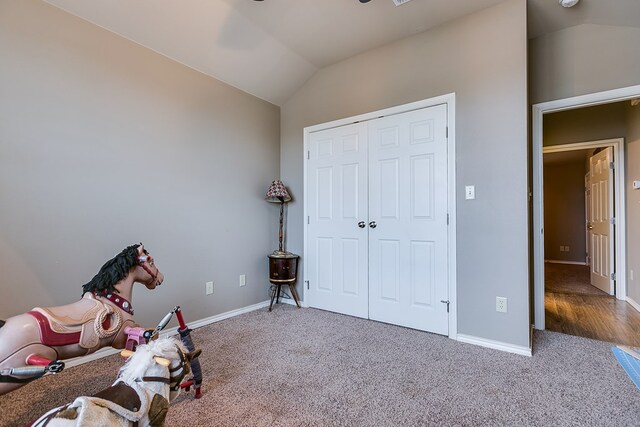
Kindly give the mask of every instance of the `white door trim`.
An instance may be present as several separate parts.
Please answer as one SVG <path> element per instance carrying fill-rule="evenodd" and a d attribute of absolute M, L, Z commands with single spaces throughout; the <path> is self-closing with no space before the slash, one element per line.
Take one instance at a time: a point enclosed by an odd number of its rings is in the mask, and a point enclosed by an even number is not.
<path fill-rule="evenodd" d="M 303 128 L 303 141 L 304 145 L 303 158 L 303 189 L 307 188 L 307 160 L 310 142 L 309 137 L 312 132 L 333 128 L 357 122 L 375 119 L 384 116 L 398 114 L 442 104 L 447 104 L 448 154 L 448 180 L 449 184 L 448 199 L 449 225 L 448 229 L 449 263 L 448 268 L 449 308 L 450 312 L 449 321 L 449 338 L 457 339 L 457 309 L 456 260 L 456 177 L 455 126 L 455 92 L 445 95 L 354 116 Z M 308 253 L 307 222 L 308 215 L 306 194 L 305 193 L 303 213 L 304 228 L 303 237 L 304 241 L 303 260 Z M 303 278 L 303 298 L 306 302 L 306 294 L 308 279 L 306 269 L 304 269 Z"/>
<path fill-rule="evenodd" d="M 532 190 L 533 200 L 533 237 L 534 249 L 533 253 L 534 297 L 534 328 L 541 330 L 545 330 L 544 287 L 544 267 L 543 222 L 544 215 L 543 196 L 543 114 L 632 99 L 640 96 L 640 85 L 629 87 L 536 104 L 532 106 L 532 158 L 533 186 Z M 618 285 L 621 289 L 619 299 L 626 299 L 626 260 L 624 256 L 617 256 L 615 267 Z M 618 211 L 620 227 L 616 227 L 618 230 L 625 227 L 626 223 L 625 218 L 624 200 L 620 200 L 623 204 Z M 624 195 L 624 187 L 617 182 L 618 177 L 624 179 L 624 162 L 620 162 L 623 169 L 619 170 L 616 180 L 617 191 Z M 627 236 L 623 235 L 616 241 L 616 251 L 625 246 Z"/>

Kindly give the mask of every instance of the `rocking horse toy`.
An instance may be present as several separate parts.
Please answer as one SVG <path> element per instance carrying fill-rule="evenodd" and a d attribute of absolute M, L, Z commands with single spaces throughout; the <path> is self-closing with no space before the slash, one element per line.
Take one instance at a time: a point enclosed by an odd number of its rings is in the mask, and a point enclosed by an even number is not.
<path fill-rule="evenodd" d="M 128 337 L 126 344 L 126 350 L 133 351 L 138 345 L 146 343 L 158 336 L 159 332 L 165 328 L 175 314 L 177 318 L 179 326 L 177 331 L 183 344 L 188 351 L 192 353 L 196 353 L 195 346 L 190 335 L 192 330 L 185 323 L 180 306 L 175 306 L 168 314 L 164 316 L 155 329 L 146 329 L 139 327 L 125 327 L 125 332 Z M 180 386 L 188 392 L 193 387 L 195 398 L 201 398 L 202 373 L 198 355 L 192 358 L 190 365 L 193 377 L 183 382 Z"/>
<path fill-rule="evenodd" d="M 105 346 L 123 349 L 128 338 L 124 328 L 137 326 L 132 318 L 134 313 L 131 301 L 133 283 L 141 283 L 151 290 L 161 284 L 164 277 L 155 265 L 153 258 L 140 243 L 126 248 L 112 259 L 106 262 L 92 280 L 83 286 L 83 297 L 78 301 L 68 305 L 42 308 L 38 307 L 26 313 L 12 317 L 0 324 L 0 396 L 48 373 L 60 372 L 64 367 L 62 360 L 90 354 Z"/>
<path fill-rule="evenodd" d="M 137 346 L 136 351 L 123 350 L 122 355 L 130 357 L 121 369 L 118 377 L 112 386 L 92 396 L 82 396 L 77 398 L 70 404 L 50 410 L 30 426 L 37 427 L 106 426 L 151 426 L 155 427 L 163 426 L 170 402 L 179 394 L 181 381 L 189 373 L 191 360 L 197 357 L 200 351 L 188 352 L 180 342 L 173 338 L 163 338 Z"/>

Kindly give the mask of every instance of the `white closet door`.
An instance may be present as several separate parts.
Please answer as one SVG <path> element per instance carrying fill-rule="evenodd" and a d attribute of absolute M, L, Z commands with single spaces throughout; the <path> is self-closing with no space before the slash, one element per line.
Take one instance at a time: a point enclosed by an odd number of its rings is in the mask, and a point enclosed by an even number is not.
<path fill-rule="evenodd" d="M 309 216 L 307 230 L 307 255 L 306 267 L 308 271 L 309 287 L 305 294 L 310 306 L 350 315 L 367 318 L 368 314 L 367 237 L 367 147 L 366 124 L 359 123 L 312 133 L 310 137 L 309 154 L 307 169 L 307 212 Z"/>
<path fill-rule="evenodd" d="M 448 266 L 447 197 L 448 189 L 447 166 L 447 105 L 437 106 L 382 118 L 368 122 L 369 153 L 369 318 L 375 320 L 448 335 L 448 315 L 447 304 L 442 302 L 448 300 Z"/>

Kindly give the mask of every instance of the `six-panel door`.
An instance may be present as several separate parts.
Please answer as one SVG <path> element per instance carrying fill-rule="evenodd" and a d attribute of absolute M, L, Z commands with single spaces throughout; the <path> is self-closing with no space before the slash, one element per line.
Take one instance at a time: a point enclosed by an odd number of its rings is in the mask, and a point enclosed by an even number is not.
<path fill-rule="evenodd" d="M 442 302 L 448 300 L 448 243 L 447 220 L 448 202 L 447 139 L 446 133 L 447 115 L 446 104 L 312 133 L 310 139 L 307 169 L 307 274 L 309 285 L 306 295 L 309 306 L 448 335 L 447 304 Z"/>
<path fill-rule="evenodd" d="M 336 312 L 361 317 L 368 318 L 367 230 L 363 225 L 367 220 L 367 149 L 366 124 L 358 123 L 311 134 L 307 170 L 307 212 L 309 216 L 307 228 L 307 256 L 306 265 L 309 287 L 305 294 L 311 306 Z"/>
<path fill-rule="evenodd" d="M 590 158 L 590 183 L 591 187 L 590 196 L 590 223 L 588 227 L 590 239 L 590 245 L 591 284 L 614 296 L 614 281 L 611 276 L 611 268 L 613 260 L 613 250 L 612 237 L 614 236 L 612 220 L 613 216 L 613 171 L 610 167 L 613 157 L 613 147 L 608 147 Z"/>
<path fill-rule="evenodd" d="M 369 230 L 369 319 L 448 335 L 447 304 L 442 302 L 448 300 L 447 165 L 446 105 L 439 106 L 381 118 L 369 122 L 369 217 L 377 226 Z"/>

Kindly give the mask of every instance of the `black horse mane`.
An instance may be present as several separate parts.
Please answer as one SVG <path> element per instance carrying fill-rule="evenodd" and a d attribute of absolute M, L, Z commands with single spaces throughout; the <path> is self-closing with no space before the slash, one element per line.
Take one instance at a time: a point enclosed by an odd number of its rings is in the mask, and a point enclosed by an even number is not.
<path fill-rule="evenodd" d="M 131 268 L 139 264 L 138 253 L 138 248 L 141 244 L 135 244 L 125 248 L 116 256 L 105 263 L 94 277 L 82 287 L 83 294 L 87 292 L 104 293 L 108 293 L 119 292 L 115 289 L 115 285 L 129 274 Z"/>

